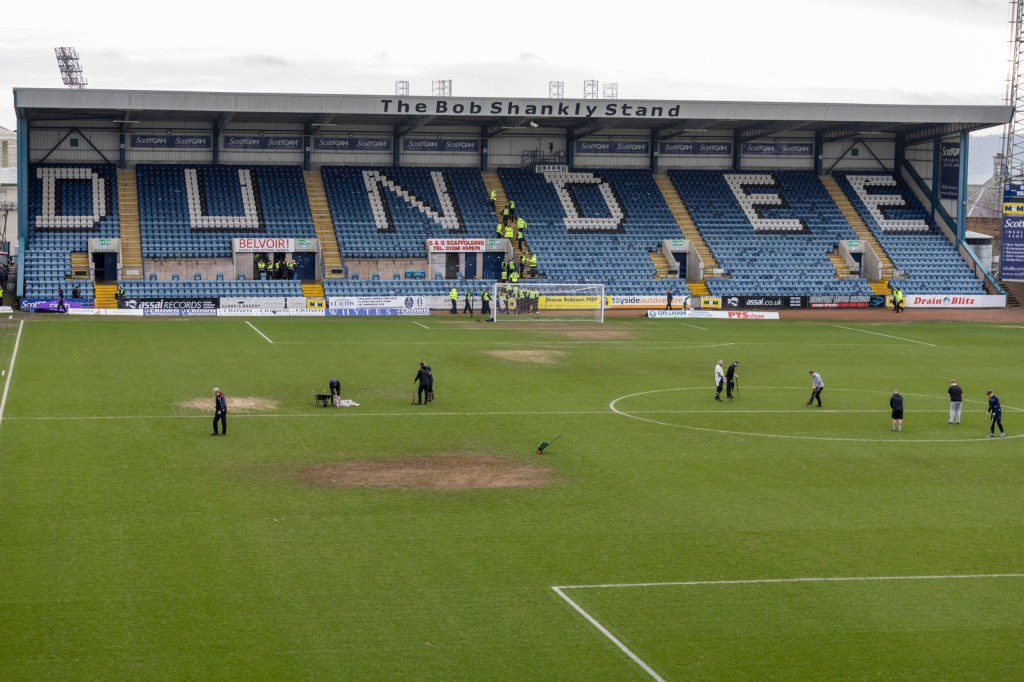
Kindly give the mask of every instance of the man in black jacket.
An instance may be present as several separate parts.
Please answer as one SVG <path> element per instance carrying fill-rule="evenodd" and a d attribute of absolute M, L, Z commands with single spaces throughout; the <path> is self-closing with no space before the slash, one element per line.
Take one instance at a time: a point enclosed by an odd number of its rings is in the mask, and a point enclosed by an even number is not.
<path fill-rule="evenodd" d="M 726 393 L 728 399 L 732 399 L 734 390 L 736 389 L 737 371 L 738 366 L 741 362 L 735 361 L 729 365 L 726 371 Z"/>
<path fill-rule="evenodd" d="M 961 420 L 961 416 L 963 396 L 963 390 L 958 384 L 954 378 L 950 383 L 948 390 L 950 401 L 949 425 L 959 425 Z"/>
<path fill-rule="evenodd" d="M 902 432 L 904 400 L 902 395 L 894 388 L 890 399 L 890 403 L 892 422 L 892 431 Z"/>
<path fill-rule="evenodd" d="M 999 399 L 990 389 L 986 394 L 988 398 L 988 409 L 987 411 L 990 416 L 990 434 L 986 437 L 993 438 L 995 427 L 998 426 L 1000 431 L 1000 438 L 1005 437 L 1005 432 L 1001 420 L 1001 403 Z"/>
<path fill-rule="evenodd" d="M 227 433 L 226 418 L 227 410 L 225 397 L 218 387 L 214 389 L 215 403 L 215 414 L 213 422 L 213 436 L 221 435 L 218 431 L 218 422 L 223 428 L 223 434 L 225 437 Z"/>
<path fill-rule="evenodd" d="M 430 402 L 430 396 L 432 392 L 432 373 L 425 363 L 421 362 L 417 374 L 414 378 L 414 381 L 419 383 L 417 391 L 417 405 L 425 404 Z"/>

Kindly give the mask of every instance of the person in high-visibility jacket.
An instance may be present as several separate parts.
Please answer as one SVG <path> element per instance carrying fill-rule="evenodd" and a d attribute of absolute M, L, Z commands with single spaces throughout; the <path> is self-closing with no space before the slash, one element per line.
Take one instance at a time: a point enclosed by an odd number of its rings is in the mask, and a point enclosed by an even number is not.
<path fill-rule="evenodd" d="M 515 220 L 515 201 L 510 199 L 509 201 L 510 217 Z"/>
<path fill-rule="evenodd" d="M 503 227 L 501 223 L 498 223 L 496 227 L 496 234 L 498 238 L 501 238 L 503 234 Z"/>
<path fill-rule="evenodd" d="M 500 278 L 502 282 L 507 282 L 508 280 L 508 272 L 507 268 L 503 264 L 500 275 Z"/>
<path fill-rule="evenodd" d="M 524 239 L 526 227 L 526 221 L 521 217 L 516 220 L 517 234 L 518 248 L 522 251 Z"/>
<path fill-rule="evenodd" d="M 497 193 L 496 190 L 492 189 L 489 194 L 489 199 L 492 207 L 492 211 L 495 210 L 496 201 L 497 197 Z"/>
<path fill-rule="evenodd" d="M 514 229 L 512 225 L 507 225 L 504 229 L 504 237 L 512 241 L 514 237 Z"/>
<path fill-rule="evenodd" d="M 525 276 L 525 270 L 527 262 L 527 257 L 525 253 L 520 255 L 519 262 L 519 273 L 520 277 Z"/>
<path fill-rule="evenodd" d="M 518 272 L 516 270 L 512 270 L 510 277 L 510 281 L 514 284 L 518 282 L 519 278 Z"/>
<path fill-rule="evenodd" d="M 531 277 L 537 277 L 537 256 L 535 253 L 530 255 L 529 261 L 530 271 Z"/>
<path fill-rule="evenodd" d="M 467 288 L 464 295 L 465 299 L 464 303 L 463 314 L 468 312 L 472 317 L 474 312 L 473 307 L 473 293 L 472 289 Z"/>
<path fill-rule="evenodd" d="M 451 306 L 450 314 L 455 315 L 457 314 L 457 305 L 458 293 L 457 288 L 453 286 L 450 291 L 449 295 Z"/>
<path fill-rule="evenodd" d="M 491 294 L 487 289 L 483 289 L 481 296 L 481 311 L 482 315 L 489 315 L 491 311 L 490 308 Z"/>
<path fill-rule="evenodd" d="M 509 221 L 511 217 L 511 210 L 508 204 L 503 208 L 501 213 L 502 219 L 502 226 L 508 225 Z"/>

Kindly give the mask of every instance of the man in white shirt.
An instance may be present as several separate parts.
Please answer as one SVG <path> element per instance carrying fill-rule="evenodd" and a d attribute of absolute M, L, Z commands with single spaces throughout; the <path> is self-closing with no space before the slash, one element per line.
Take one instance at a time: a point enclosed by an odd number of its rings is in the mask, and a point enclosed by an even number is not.
<path fill-rule="evenodd" d="M 715 384 L 716 388 L 715 401 L 721 402 L 721 398 L 720 395 L 724 387 L 725 379 L 725 372 L 722 366 L 724 361 L 720 359 L 717 362 L 714 370 Z"/>
<path fill-rule="evenodd" d="M 813 401 L 817 400 L 817 407 L 821 409 L 822 405 L 820 396 L 824 386 L 822 379 L 819 373 L 811 369 L 808 373 L 812 380 L 812 393 L 806 404 L 808 406 L 812 405 Z"/>

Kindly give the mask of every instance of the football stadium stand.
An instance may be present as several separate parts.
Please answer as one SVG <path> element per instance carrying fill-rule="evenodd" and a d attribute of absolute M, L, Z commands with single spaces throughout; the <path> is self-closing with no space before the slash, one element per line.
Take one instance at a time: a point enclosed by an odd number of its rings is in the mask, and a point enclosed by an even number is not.
<path fill-rule="evenodd" d="M 371 258 L 426 258 L 426 239 L 440 237 L 491 237 L 495 223 L 480 172 L 475 169 L 375 168 L 323 166 L 322 175 L 340 249 L 344 257 Z"/>
<path fill-rule="evenodd" d="M 877 306 L 889 283 L 911 294 L 966 295 L 1003 292 L 997 281 L 966 247 L 966 213 L 950 178 L 937 175 L 945 148 L 969 146 L 970 133 L 1004 123 L 1010 111 L 1005 107 L 753 103 L 747 102 L 614 102 L 592 111 L 583 103 L 542 103 L 518 98 L 413 98 L 401 102 L 371 96 L 148 92 L 17 88 L 19 192 L 17 294 L 44 309 L 60 290 L 108 308 L 118 287 L 130 298 L 446 296 L 451 288 L 478 293 L 492 285 L 502 257 L 538 256 L 537 275 L 549 283 L 603 284 L 609 295 L 660 298 L 667 291 L 730 297 L 834 295 L 858 300 L 839 302 Z M 247 258 L 267 243 L 232 244 L 238 238 L 316 240 L 290 244 L 298 279 L 256 279 Z M 527 223 L 524 244 L 492 241 L 506 200 Z M 444 238 L 491 240 L 486 242 L 427 242 Z M 859 271 L 855 258 L 866 258 L 871 272 Z M 956 176 L 966 186 L 966 162 Z"/>
<path fill-rule="evenodd" d="M 809 171 L 764 171 L 732 172 L 689 170 L 673 170 L 668 174 L 720 267 L 728 277 L 710 277 L 705 281 L 712 294 L 722 296 L 774 295 L 791 296 L 811 293 L 827 295 L 871 295 L 867 280 L 859 277 L 837 277 L 837 270 L 828 257 L 841 240 L 857 238 L 815 174 Z"/>
<path fill-rule="evenodd" d="M 882 173 L 836 173 L 837 181 L 891 259 L 900 276 L 891 280 L 892 285 L 901 288 L 907 294 L 941 294 L 945 293 L 984 294 L 985 290 L 982 282 L 974 274 L 947 238 L 929 221 L 927 213 L 908 188 L 891 175 Z"/>
<path fill-rule="evenodd" d="M 745 171 L 671 170 L 668 176 L 686 211 L 723 274 L 705 280 L 713 295 L 867 295 L 872 292 L 865 278 L 849 276 L 834 258 L 839 240 L 859 238 L 815 174 L 809 171 Z M 528 223 L 527 241 L 548 281 L 602 283 L 615 294 L 638 295 L 686 291 L 685 280 L 659 278 L 657 248 L 663 240 L 680 238 L 680 226 L 651 172 L 631 169 L 542 170 L 504 168 L 494 177 Z M 146 164 L 136 168 L 142 255 L 146 258 L 230 258 L 232 237 L 244 236 L 316 237 L 302 170 L 294 166 L 194 166 Z M 495 221 L 484 179 L 476 169 L 322 166 L 321 173 L 338 246 L 344 258 L 426 258 L 426 238 L 442 236 L 492 237 Z M 45 298 L 56 296 L 57 287 L 71 277 L 74 257 L 84 258 L 88 237 L 118 237 L 118 177 L 112 165 L 74 166 L 34 166 L 30 239 L 26 257 L 27 296 Z M 910 293 L 981 293 L 984 288 L 950 243 L 930 222 L 917 200 L 889 174 L 837 173 L 836 181 L 902 275 L 892 281 Z M 205 281 L 134 281 L 124 278 L 126 295 L 138 297 L 301 296 L 299 282 Z M 452 285 L 464 289 L 463 281 L 431 279 L 336 279 L 325 283 L 326 295 L 445 295 Z M 92 298 L 92 283 L 87 278 L 78 283 L 84 298 Z"/>
<path fill-rule="evenodd" d="M 116 171 L 112 164 L 79 165 L 54 164 L 50 165 L 33 165 L 30 170 L 28 243 L 25 252 L 25 266 L 26 298 L 55 299 L 59 288 L 63 288 L 66 297 L 71 298 L 71 289 L 77 285 L 83 299 L 93 299 L 93 283 L 88 277 L 88 239 L 93 238 L 117 238 L 119 233 Z"/>
<path fill-rule="evenodd" d="M 541 272 L 552 281 L 605 284 L 608 291 L 623 295 L 664 294 L 668 287 L 677 292 L 686 292 L 685 280 L 655 279 L 657 272 L 649 254 L 666 239 L 679 239 L 682 235 L 650 172 L 630 169 L 574 170 L 556 168 L 539 172 L 529 169 L 501 169 L 499 175 L 506 192 L 528 224 L 526 239 L 531 250 L 537 254 Z"/>
<path fill-rule="evenodd" d="M 145 258 L 204 258 L 231 257 L 231 238 L 254 236 L 311 238 L 315 235 L 301 168 L 297 166 L 226 166 L 141 165 L 137 167 L 139 213 L 142 241 L 142 253 Z"/>

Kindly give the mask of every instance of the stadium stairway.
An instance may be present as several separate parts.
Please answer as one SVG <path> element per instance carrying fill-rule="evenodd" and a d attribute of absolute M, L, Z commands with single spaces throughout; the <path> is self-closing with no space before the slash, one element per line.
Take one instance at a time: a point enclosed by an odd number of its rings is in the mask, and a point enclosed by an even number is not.
<path fill-rule="evenodd" d="M 836 278 L 843 279 L 851 277 L 850 271 L 839 251 L 838 247 L 833 251 L 828 253 L 828 257 L 836 270 Z"/>
<path fill-rule="evenodd" d="M 322 254 L 324 266 L 324 277 L 328 279 L 343 278 L 344 269 L 336 233 L 320 171 L 308 171 L 303 173 L 305 182 L 306 191 L 315 231 Z"/>
<path fill-rule="evenodd" d="M 70 254 L 71 274 L 71 278 L 78 280 L 86 280 L 90 279 L 90 268 L 88 252 L 73 252 Z"/>
<path fill-rule="evenodd" d="M 649 252 L 650 259 L 656 270 L 655 279 L 664 279 L 670 277 L 668 270 L 668 262 L 665 256 L 659 251 Z"/>
<path fill-rule="evenodd" d="M 710 249 L 704 240 L 683 201 L 667 174 L 660 174 L 655 176 L 656 183 L 669 209 L 685 238 L 689 240 L 705 265 L 705 273 L 718 269 L 718 265 Z M 688 283 L 688 287 L 692 296 L 704 296 L 710 293 L 704 280 Z"/>
<path fill-rule="evenodd" d="M 892 261 L 861 217 L 847 195 L 839 185 L 834 177 L 830 175 L 820 177 L 822 183 L 858 238 L 865 242 L 871 247 L 882 263 L 883 271 L 883 278 L 886 288 L 883 293 L 887 293 L 888 279 L 893 276 L 894 268 Z M 875 293 L 879 293 L 874 285 L 876 283 L 869 281 Z"/>
<path fill-rule="evenodd" d="M 307 298 L 325 298 L 325 293 L 323 285 L 318 281 L 305 281 L 301 284 L 302 288 L 303 296 Z"/>
<path fill-rule="evenodd" d="M 117 301 L 115 297 L 117 285 L 113 284 L 100 284 L 96 283 L 94 287 L 94 304 L 96 308 L 104 308 L 108 309 L 117 308 Z"/>
<path fill-rule="evenodd" d="M 498 223 L 501 223 L 501 211 L 507 202 L 508 198 L 503 185 L 497 172 L 495 171 L 486 171 L 481 173 L 482 178 L 489 198 L 491 190 L 496 193 L 495 210 L 495 215 Z"/>
<path fill-rule="evenodd" d="M 119 217 L 121 264 L 121 279 L 143 279 L 143 266 L 138 202 L 137 179 L 134 170 L 117 170 L 117 180 L 119 203 Z"/>
<path fill-rule="evenodd" d="M 489 201 L 490 192 L 494 191 L 496 195 L 495 206 L 495 212 L 496 224 L 501 224 L 501 210 L 508 201 L 508 196 L 500 179 L 499 174 L 495 171 L 486 171 L 481 173 L 482 178 L 486 189 Z M 513 241 L 514 258 L 517 265 L 520 257 L 525 254 L 527 259 L 531 257 L 532 253 L 526 240 L 526 235 L 524 232 L 524 248 L 520 249 L 517 241 Z M 522 279 L 530 279 L 529 269 L 527 269 Z M 538 269 L 542 265 L 538 262 Z"/>

